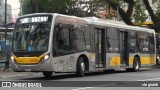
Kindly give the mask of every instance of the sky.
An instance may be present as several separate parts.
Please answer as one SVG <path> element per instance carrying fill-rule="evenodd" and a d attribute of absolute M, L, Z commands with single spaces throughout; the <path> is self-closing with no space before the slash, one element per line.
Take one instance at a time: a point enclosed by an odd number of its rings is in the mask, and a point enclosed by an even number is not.
<path fill-rule="evenodd" d="M 7 3 L 11 5 L 12 7 L 12 13 L 13 17 L 17 17 L 20 11 L 20 4 L 19 0 L 7 0 Z"/>

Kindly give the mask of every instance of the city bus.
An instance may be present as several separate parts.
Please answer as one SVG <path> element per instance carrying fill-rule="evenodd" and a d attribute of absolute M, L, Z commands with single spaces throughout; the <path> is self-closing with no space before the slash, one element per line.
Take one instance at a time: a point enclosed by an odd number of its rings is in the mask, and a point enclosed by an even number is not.
<path fill-rule="evenodd" d="M 155 31 L 151 29 L 142 28 L 108 21 L 109 20 L 103 20 L 93 17 L 86 17 L 82 18 L 74 16 L 65 15 L 54 13 L 36 13 L 22 16 L 17 19 L 13 35 L 12 48 L 10 63 L 11 67 L 14 71 L 39 72 L 43 73 L 44 77 L 48 78 L 52 76 L 53 72 L 56 73 L 75 73 L 79 76 L 84 76 L 88 72 L 94 72 L 111 70 L 120 69 L 125 69 L 128 71 L 138 71 L 142 67 L 154 65 L 156 62 L 156 46 Z"/>

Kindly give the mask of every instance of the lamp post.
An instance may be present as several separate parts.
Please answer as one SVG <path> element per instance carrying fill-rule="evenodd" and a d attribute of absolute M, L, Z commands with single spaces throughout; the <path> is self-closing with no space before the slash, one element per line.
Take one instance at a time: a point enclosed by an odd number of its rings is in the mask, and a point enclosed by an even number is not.
<path fill-rule="evenodd" d="M 7 20 L 7 0 L 5 0 L 5 19 L 4 24 L 6 28 Z"/>
<path fill-rule="evenodd" d="M 20 4 L 20 15 L 23 15 L 22 6 L 22 0 L 19 0 Z"/>
<path fill-rule="evenodd" d="M 11 53 L 7 52 L 6 47 L 7 49 L 7 46 L 6 41 L 8 28 L 7 27 L 7 0 L 5 0 L 5 23 L 4 23 L 6 28 L 5 33 L 5 46 L 6 56 L 5 69 L 8 69 L 9 67 L 9 59 L 10 55 L 9 54 Z"/>

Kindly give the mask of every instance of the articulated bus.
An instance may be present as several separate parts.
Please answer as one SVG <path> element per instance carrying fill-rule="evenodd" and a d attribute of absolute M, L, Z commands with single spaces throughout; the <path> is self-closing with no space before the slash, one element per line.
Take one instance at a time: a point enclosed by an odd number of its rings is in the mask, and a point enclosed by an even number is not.
<path fill-rule="evenodd" d="M 126 25 L 112 22 L 91 17 L 86 18 L 81 18 L 74 16 L 70 16 L 53 13 L 36 13 L 22 16 L 17 19 L 14 31 L 12 45 L 12 49 L 10 62 L 11 68 L 15 71 L 43 72 L 44 77 L 50 78 L 53 72 L 56 73 L 75 73 L 79 76 L 84 76 L 86 72 L 92 72 L 112 70 L 119 69 L 125 69 L 128 71 L 138 71 L 141 67 L 154 65 L 156 62 L 156 43 L 155 34 L 154 30 Z"/>

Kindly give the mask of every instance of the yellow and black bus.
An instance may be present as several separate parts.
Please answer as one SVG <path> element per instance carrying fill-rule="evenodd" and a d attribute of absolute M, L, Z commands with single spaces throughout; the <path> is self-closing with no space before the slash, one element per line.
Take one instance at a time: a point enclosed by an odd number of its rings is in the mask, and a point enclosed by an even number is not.
<path fill-rule="evenodd" d="M 133 71 L 138 71 L 141 67 L 154 65 L 156 61 L 156 46 L 155 31 L 150 29 L 143 28 L 131 26 L 126 25 L 99 19 L 90 17 L 91 18 L 81 18 L 74 16 L 63 15 L 54 13 L 37 13 L 35 14 L 31 14 L 19 17 L 16 23 L 13 36 L 11 59 L 10 61 L 12 69 L 15 71 L 17 71 L 43 72 L 45 77 L 51 77 L 53 72 L 71 72 L 75 73 L 79 76 L 84 76 L 86 72 L 90 72 L 103 71 L 111 69 L 120 69 L 122 68 L 128 71 L 132 70 Z"/>

